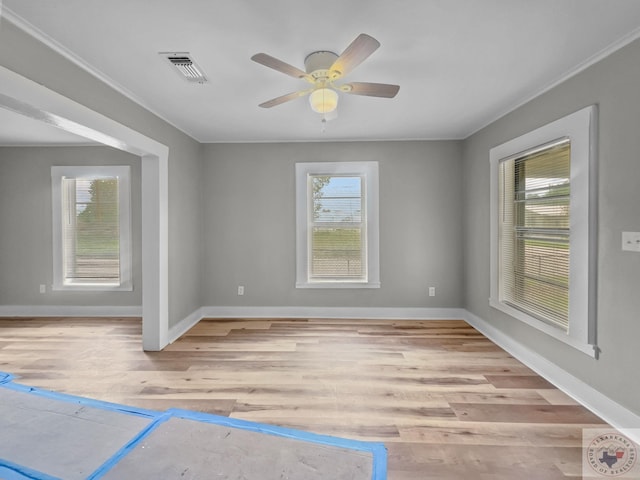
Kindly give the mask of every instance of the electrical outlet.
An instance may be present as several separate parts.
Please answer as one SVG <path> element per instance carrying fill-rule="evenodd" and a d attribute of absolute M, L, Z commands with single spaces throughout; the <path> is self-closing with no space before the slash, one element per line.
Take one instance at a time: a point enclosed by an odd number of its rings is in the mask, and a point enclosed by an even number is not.
<path fill-rule="evenodd" d="M 640 232 L 622 232 L 622 250 L 640 252 Z"/>
<path fill-rule="evenodd" d="M 245 286 L 241 285 L 239 287 L 238 285 L 237 295 L 240 296 L 244 295 L 244 287 Z"/>
<path fill-rule="evenodd" d="M 429 287 L 429 295 L 430 297 L 434 297 L 436 295 L 435 288 L 436 287 Z"/>
<path fill-rule="evenodd" d="M 46 285 L 44 284 L 40 284 L 39 287 L 39 291 L 41 294 L 46 293 Z"/>

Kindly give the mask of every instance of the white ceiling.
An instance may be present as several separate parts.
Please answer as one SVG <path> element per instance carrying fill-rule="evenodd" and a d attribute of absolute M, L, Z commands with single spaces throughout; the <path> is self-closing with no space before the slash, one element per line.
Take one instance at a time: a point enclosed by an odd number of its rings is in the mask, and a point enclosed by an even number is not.
<path fill-rule="evenodd" d="M 96 0 L 4 0 L 4 15 L 85 66 L 131 98 L 201 142 L 251 142 L 390 139 L 459 139 L 467 136 L 594 61 L 640 36 L 640 0 L 329 0 L 312 2 L 297 0 L 111 0 L 107 3 Z M 320 116 L 312 112 L 305 97 L 270 109 L 258 108 L 259 103 L 306 87 L 306 83 L 250 61 L 251 55 L 262 51 L 304 70 L 304 57 L 317 49 L 341 53 L 359 33 L 367 33 L 381 42 L 381 48 L 347 76 L 345 80 L 400 84 L 397 98 L 385 99 L 341 94 L 337 119 L 330 121 L 322 134 Z M 207 85 L 190 84 L 178 76 L 158 53 L 166 51 L 189 52 L 210 80 Z"/>

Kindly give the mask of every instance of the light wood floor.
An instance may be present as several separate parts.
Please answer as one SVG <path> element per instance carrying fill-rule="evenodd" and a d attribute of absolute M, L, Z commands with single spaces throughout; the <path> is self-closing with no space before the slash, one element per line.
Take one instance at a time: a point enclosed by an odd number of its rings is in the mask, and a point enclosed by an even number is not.
<path fill-rule="evenodd" d="M 389 452 L 389 480 L 422 479 L 507 479 L 514 480 L 581 478 L 581 428 L 602 426 L 602 421 L 507 354 L 463 321 L 299 320 L 205 320 L 162 352 L 142 353 L 140 319 L 0 319 L 0 370 L 19 376 L 18 382 L 52 390 L 153 409 L 184 408 L 356 439 L 385 442 Z"/>

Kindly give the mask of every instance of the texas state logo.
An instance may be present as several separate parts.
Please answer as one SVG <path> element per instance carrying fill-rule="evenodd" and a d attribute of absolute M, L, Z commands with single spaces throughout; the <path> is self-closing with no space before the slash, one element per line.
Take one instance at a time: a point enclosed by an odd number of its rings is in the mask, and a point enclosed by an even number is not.
<path fill-rule="evenodd" d="M 588 429 L 583 435 L 583 474 L 588 477 L 603 478 L 611 477 L 616 478 L 640 478 L 640 473 L 637 468 L 638 448 L 636 444 L 626 436 L 618 432 L 612 431 L 606 431 L 592 432 L 589 438 Z M 586 462 L 592 472 L 586 472 L 584 466 Z"/>

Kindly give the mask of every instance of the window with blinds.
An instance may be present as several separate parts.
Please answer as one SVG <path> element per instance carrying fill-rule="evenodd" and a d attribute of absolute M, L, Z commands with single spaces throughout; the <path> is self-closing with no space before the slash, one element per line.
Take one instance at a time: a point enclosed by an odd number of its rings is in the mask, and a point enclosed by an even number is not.
<path fill-rule="evenodd" d="M 501 296 L 504 302 L 567 332 L 569 324 L 570 207 L 570 191 L 571 143 L 569 139 L 562 139 L 516 156 L 502 160 L 499 169 L 500 262 L 502 283 Z"/>
<path fill-rule="evenodd" d="M 592 357 L 597 357 L 596 335 L 597 309 L 597 174 L 596 161 L 597 107 L 593 105 L 581 109 L 491 148 L 489 155 L 490 179 L 490 290 L 489 305 L 511 318 L 524 323 Z"/>
<path fill-rule="evenodd" d="M 59 289 L 73 288 L 110 289 L 114 288 L 130 289 L 130 281 L 129 198 L 129 167 L 52 167 L 54 205 L 54 288 Z"/>
<path fill-rule="evenodd" d="M 309 175 L 310 208 L 310 235 L 309 276 L 311 280 L 334 279 L 366 281 L 367 276 L 366 263 L 366 226 L 364 221 L 364 199 L 363 178 L 359 176 L 346 176 Z"/>
<path fill-rule="evenodd" d="M 67 178 L 63 176 L 62 181 L 64 218 L 63 225 L 64 244 L 63 249 L 64 281 L 73 283 L 118 284 L 120 279 L 120 257 L 118 199 L 118 177 Z"/>
<path fill-rule="evenodd" d="M 378 162 L 302 162 L 295 165 L 296 177 L 296 288 L 380 288 L 378 198 Z"/>

